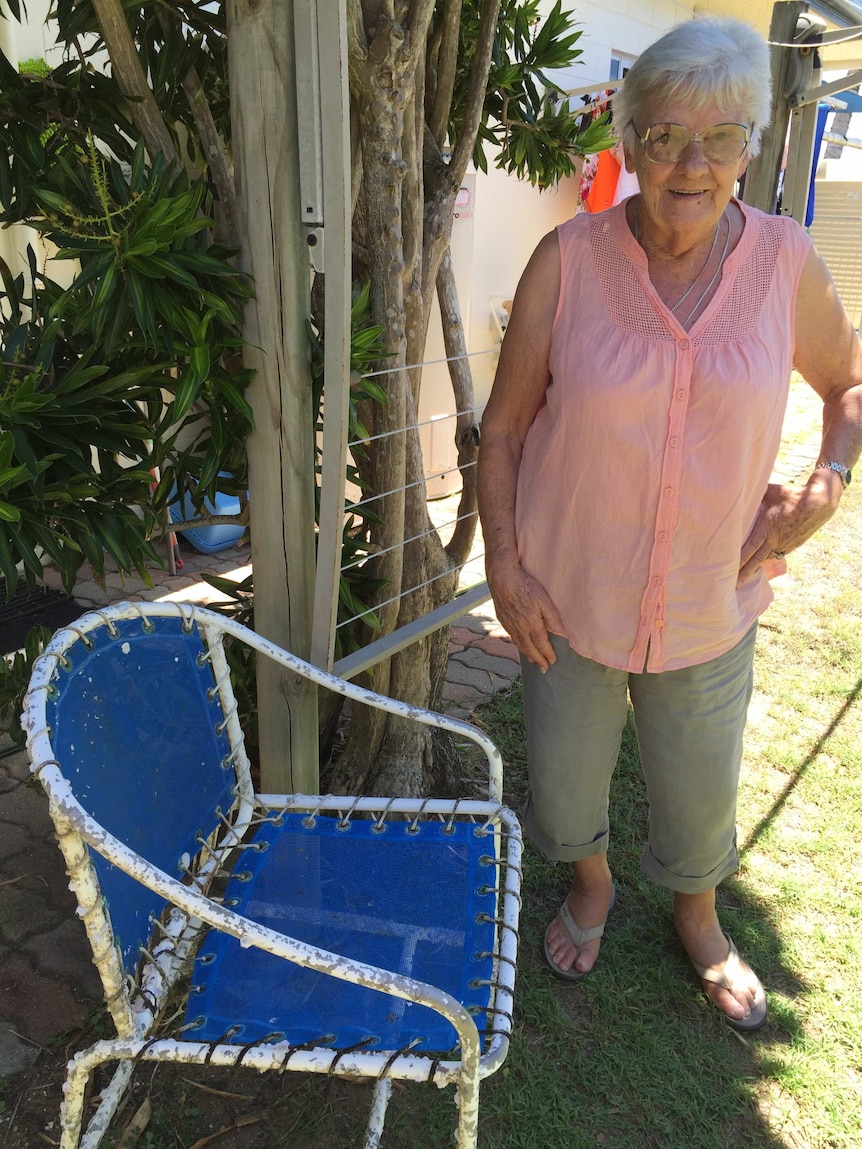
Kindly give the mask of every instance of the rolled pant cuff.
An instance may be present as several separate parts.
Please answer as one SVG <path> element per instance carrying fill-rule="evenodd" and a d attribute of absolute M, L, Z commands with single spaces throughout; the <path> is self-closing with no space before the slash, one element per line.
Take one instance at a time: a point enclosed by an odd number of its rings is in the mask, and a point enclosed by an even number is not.
<path fill-rule="evenodd" d="M 699 894 L 715 888 L 726 878 L 737 871 L 739 867 L 739 857 L 735 844 L 721 864 L 705 875 L 689 875 L 677 873 L 666 868 L 655 858 L 649 846 L 644 849 L 640 863 L 641 870 L 650 880 L 659 885 L 684 894 Z"/>
<path fill-rule="evenodd" d="M 558 843 L 541 831 L 536 825 L 531 815 L 531 809 L 528 804 L 521 817 L 522 824 L 525 836 L 542 854 L 550 862 L 558 862 L 569 863 L 579 861 L 587 857 L 607 853 L 609 834 L 605 831 L 591 841 L 580 845 L 571 846 Z"/>

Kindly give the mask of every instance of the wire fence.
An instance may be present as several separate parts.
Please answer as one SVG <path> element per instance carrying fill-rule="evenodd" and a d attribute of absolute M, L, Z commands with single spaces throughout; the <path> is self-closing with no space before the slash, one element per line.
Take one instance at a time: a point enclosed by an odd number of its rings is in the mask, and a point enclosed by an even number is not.
<path fill-rule="evenodd" d="M 485 555 L 480 545 L 474 545 L 470 555 L 447 570 L 435 573 L 384 598 L 333 622 L 333 638 L 356 624 L 368 620 L 368 615 L 400 602 L 419 591 L 454 575 L 462 581 L 454 600 L 428 612 L 426 616 L 373 641 L 358 651 L 333 663 L 332 670 L 344 677 L 350 677 L 386 658 L 405 646 L 445 625 L 489 597 L 481 564 Z M 437 534 L 445 546 L 461 523 L 479 520 L 476 509 L 453 513 L 448 503 L 444 514 L 435 516 L 431 511 L 432 524 L 379 549 L 369 548 L 368 553 L 358 554 L 354 550 L 333 564 L 332 575 L 340 582 L 344 575 L 357 572 L 367 564 Z M 341 529 L 349 516 L 372 508 L 386 498 L 449 479 L 453 488 L 448 497 L 454 498 L 459 494 L 456 476 L 465 474 L 478 465 L 474 459 L 461 464 L 455 462 L 384 491 L 360 492 L 360 497 L 349 497 L 345 485 L 344 498 L 340 505 Z M 450 410 L 377 433 L 347 440 L 347 449 L 352 452 L 406 433 L 420 434 L 431 426 L 436 434 L 449 423 L 452 429 L 452 450 L 457 451 L 455 440 L 456 421 L 465 417 L 478 418 L 483 408 L 480 404 L 457 410 Z M 456 356 L 448 356 L 402 367 L 388 367 L 369 373 L 364 377 L 379 377 L 459 360 L 469 360 L 497 353 L 498 347 Z M 475 578 L 465 586 L 462 571 L 476 569 Z M 443 498 L 430 501 L 443 503 Z"/>

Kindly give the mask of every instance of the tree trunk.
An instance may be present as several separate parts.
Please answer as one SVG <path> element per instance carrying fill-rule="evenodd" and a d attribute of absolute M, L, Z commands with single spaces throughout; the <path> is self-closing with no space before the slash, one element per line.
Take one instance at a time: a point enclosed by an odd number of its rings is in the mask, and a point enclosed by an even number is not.
<path fill-rule="evenodd" d="M 500 0 L 486 0 L 466 120 L 468 140 L 459 140 L 451 165 L 443 161 L 439 141 L 424 125 L 429 103 L 436 134 L 445 134 L 453 77 L 453 45 L 460 5 L 449 1 L 434 50 L 443 70 L 429 77 L 433 90 L 426 103 L 425 52 L 433 2 L 422 0 L 401 4 L 402 22 L 395 21 L 391 5 L 350 0 L 351 40 L 351 86 L 360 122 L 366 258 L 371 277 L 373 318 L 382 326 L 389 357 L 380 365 L 399 368 L 422 361 L 435 285 L 449 245 L 455 199 L 470 157 L 482 109 Z M 368 459 L 356 461 L 375 494 L 399 491 L 379 500 L 386 525 L 373 531 L 374 546 L 390 551 L 372 563 L 373 576 L 387 579 L 378 613 L 384 635 L 452 599 L 457 585 L 457 565 L 470 549 L 474 527 L 466 520 L 445 549 L 428 515 L 416 415 L 421 370 L 401 370 L 377 378 L 387 391 L 388 402 L 372 407 L 374 434 L 392 430 L 401 432 L 370 444 Z M 330 781 L 331 789 L 417 796 L 448 789 L 447 768 L 455 758 L 451 747 L 435 745 L 426 729 L 356 706 L 348 742 Z M 368 674 L 369 685 L 415 706 L 440 706 L 447 658 L 446 630 L 415 643 Z M 441 279 L 441 299 L 445 304 L 444 329 L 458 356 L 465 350 L 451 270 L 447 263 Z M 459 460 L 473 461 L 476 433 L 471 416 L 458 420 Z M 458 410 L 473 406 L 471 377 L 466 364 L 456 367 Z M 469 470 L 461 506 L 475 509 L 475 476 Z"/>
<path fill-rule="evenodd" d="M 134 41 L 120 0 L 93 0 L 93 6 L 108 52 L 114 76 L 121 91 L 127 99 L 130 117 L 144 139 L 151 157 L 162 154 L 168 167 L 179 162 L 174 141 L 165 123 L 143 71 Z"/>
<path fill-rule="evenodd" d="M 437 291 L 445 346 L 457 415 L 455 437 L 458 454 L 457 459 L 462 479 L 462 490 L 455 529 L 446 551 L 453 563 L 460 566 L 467 560 L 475 537 L 478 509 L 476 479 L 479 439 L 479 428 L 475 415 L 475 400 L 470 363 L 466 357 L 467 349 L 450 252 L 447 248 L 440 265 L 437 277 Z"/>

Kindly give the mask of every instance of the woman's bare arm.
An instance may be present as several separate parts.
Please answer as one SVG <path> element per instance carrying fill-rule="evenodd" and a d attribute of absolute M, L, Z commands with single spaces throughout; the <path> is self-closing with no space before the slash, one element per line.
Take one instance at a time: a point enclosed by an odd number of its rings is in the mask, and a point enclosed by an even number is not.
<path fill-rule="evenodd" d="M 805 263 L 799 285 L 795 315 L 796 337 L 794 366 L 823 400 L 823 431 L 819 458 L 852 468 L 862 452 L 862 344 L 847 315 L 824 260 L 813 248 Z M 836 511 L 844 485 L 838 472 L 816 468 L 803 488 L 771 484 L 763 502 L 761 511 L 742 550 L 740 580 L 750 577 L 774 551 L 787 553 L 804 544 Z"/>
<path fill-rule="evenodd" d="M 492 393 L 483 417 L 478 473 L 478 499 L 485 545 L 487 577 L 500 621 L 526 658 L 544 670 L 556 659 L 547 632 L 560 632 L 563 624 L 555 607 L 539 582 L 524 572 L 519 561 L 515 531 L 515 503 L 519 468 L 525 437 L 543 401 L 550 380 L 549 359 L 552 329 L 560 289 L 560 255 L 556 233 L 549 233 L 538 246 L 521 278 L 503 344 Z"/>

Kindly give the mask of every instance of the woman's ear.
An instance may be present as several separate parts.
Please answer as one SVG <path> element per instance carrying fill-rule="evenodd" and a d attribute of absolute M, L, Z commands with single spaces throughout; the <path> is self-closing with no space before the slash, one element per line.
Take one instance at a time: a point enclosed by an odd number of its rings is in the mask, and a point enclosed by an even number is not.
<path fill-rule="evenodd" d="M 629 150 L 628 148 L 624 148 L 625 167 L 627 172 L 632 173 L 636 173 L 636 168 L 633 154 Z"/>

